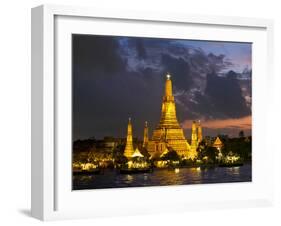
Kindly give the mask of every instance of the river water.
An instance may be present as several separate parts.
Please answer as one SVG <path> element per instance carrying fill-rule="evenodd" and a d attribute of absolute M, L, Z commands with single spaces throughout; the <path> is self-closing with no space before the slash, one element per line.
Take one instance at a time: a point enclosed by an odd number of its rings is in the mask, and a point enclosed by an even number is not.
<path fill-rule="evenodd" d="M 152 173 L 132 174 L 120 174 L 113 170 L 105 170 L 103 174 L 86 176 L 86 175 L 73 176 L 73 190 L 88 189 L 113 188 L 133 187 L 148 186 L 178 185 L 189 184 L 223 183 L 234 182 L 248 182 L 252 180 L 252 169 L 251 164 L 247 164 L 237 167 L 219 167 L 200 169 L 202 168 L 181 168 L 177 171 L 178 170 L 164 169 L 155 169 Z"/>

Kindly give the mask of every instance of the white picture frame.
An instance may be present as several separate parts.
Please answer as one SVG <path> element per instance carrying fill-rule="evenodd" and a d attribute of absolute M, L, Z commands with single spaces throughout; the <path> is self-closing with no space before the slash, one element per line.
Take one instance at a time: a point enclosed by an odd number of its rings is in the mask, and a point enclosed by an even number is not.
<path fill-rule="evenodd" d="M 44 5 L 32 9 L 32 163 L 32 191 L 31 210 L 32 216 L 42 220 L 48 220 L 136 214 L 193 210 L 199 209 L 243 207 L 271 205 L 273 201 L 273 178 L 268 176 L 272 169 L 273 150 L 266 149 L 268 142 L 266 120 L 271 109 L 269 96 L 272 91 L 273 45 L 273 24 L 272 20 L 234 17 L 188 15 L 165 13 L 141 12 L 106 10 L 66 6 Z M 253 167 L 253 182 L 244 184 L 199 185 L 194 186 L 190 185 L 167 187 L 155 187 L 120 189 L 97 190 L 78 192 L 72 192 L 68 181 L 64 180 L 61 174 L 69 174 L 70 170 L 65 162 L 61 162 L 62 156 L 67 155 L 65 151 L 59 151 L 62 146 L 67 145 L 67 140 L 59 136 L 57 131 L 68 131 L 72 128 L 68 125 L 61 129 L 60 123 L 63 119 L 60 115 L 69 114 L 65 112 L 58 112 L 58 103 L 67 102 L 64 109 L 68 109 L 71 98 L 66 96 L 71 90 L 69 86 L 60 84 L 64 82 L 69 85 L 67 77 L 57 75 L 67 74 L 70 69 L 60 71 L 59 66 L 67 67 L 61 59 L 69 60 L 69 49 L 65 49 L 61 43 L 65 43 L 64 34 L 69 34 L 74 27 L 84 28 L 86 33 L 91 32 L 89 27 L 92 22 L 97 26 L 104 19 L 114 24 L 124 21 L 128 24 L 140 23 L 145 27 L 161 25 L 178 26 L 199 26 L 203 29 L 215 27 L 221 30 L 222 39 L 227 40 L 229 35 L 227 30 L 236 29 L 244 29 L 245 33 L 238 36 L 234 40 L 253 39 L 255 44 L 253 52 L 264 53 L 254 57 L 253 65 L 255 78 L 253 85 L 253 149 L 255 156 Z M 112 29 L 111 34 L 117 34 L 123 30 L 113 29 L 113 25 L 108 24 Z M 89 203 L 82 208 L 79 202 L 84 203 L 88 197 Z M 98 205 L 97 209 L 90 200 L 94 197 Z M 63 50 L 68 56 L 63 57 L 59 56 Z M 71 18 L 71 25 L 63 18 Z M 131 29 L 132 34 L 138 34 L 136 29 Z M 205 39 L 212 39 L 212 31 L 208 31 L 210 37 Z M 176 194 L 175 198 L 169 198 L 172 194 Z M 192 37 L 196 37 L 196 30 Z M 265 160 L 261 166 L 261 159 Z M 144 192 L 147 198 L 143 199 Z M 222 34 L 225 29 L 225 36 Z M 178 35 L 174 29 L 174 34 Z M 260 70 L 255 71 L 255 67 Z M 262 151 L 267 151 L 265 155 Z M 212 197 L 207 196 L 212 193 Z M 164 201 L 161 197 L 166 197 Z"/>

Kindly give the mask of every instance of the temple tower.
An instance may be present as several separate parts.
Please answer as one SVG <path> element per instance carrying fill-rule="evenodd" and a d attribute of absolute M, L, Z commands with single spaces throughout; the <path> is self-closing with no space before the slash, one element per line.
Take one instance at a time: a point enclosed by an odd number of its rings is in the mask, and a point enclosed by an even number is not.
<path fill-rule="evenodd" d="M 194 158 L 193 154 L 190 151 L 190 146 L 186 140 L 183 131 L 178 122 L 176 115 L 176 109 L 174 97 L 172 91 L 172 82 L 169 74 L 167 74 L 165 85 L 164 95 L 162 100 L 161 115 L 160 122 L 156 128 L 153 132 L 152 139 L 148 143 L 148 150 L 149 154 L 153 157 L 159 157 L 167 148 L 175 150 L 179 155 L 188 158 Z"/>
<path fill-rule="evenodd" d="M 175 104 L 174 97 L 172 93 L 172 82 L 168 73 L 167 76 L 165 87 L 165 93 L 163 97 L 161 113 L 161 117 L 160 122 L 158 126 L 158 128 L 168 128 L 166 127 L 180 128 L 179 124 L 177 120 L 176 113 L 176 109 Z"/>
<path fill-rule="evenodd" d="M 191 150 L 193 154 L 195 154 L 197 150 L 198 144 L 198 135 L 197 124 L 194 120 L 192 124 L 191 139 Z"/>
<path fill-rule="evenodd" d="M 131 118 L 129 118 L 129 120 L 127 130 L 127 135 L 126 144 L 124 152 L 124 156 L 128 158 L 131 158 L 134 152 L 133 143 L 132 129 Z"/>
<path fill-rule="evenodd" d="M 203 137 L 201 123 L 199 119 L 197 127 L 198 139 L 198 145 L 203 139 Z"/>
<path fill-rule="evenodd" d="M 144 130 L 143 146 L 145 148 L 147 148 L 148 142 L 149 141 L 148 134 L 148 124 L 146 120 Z"/>
<path fill-rule="evenodd" d="M 192 131 L 191 138 L 191 145 L 196 145 L 198 140 L 197 131 L 197 125 L 195 121 L 193 121 L 192 124 L 192 129 L 191 133 Z"/>

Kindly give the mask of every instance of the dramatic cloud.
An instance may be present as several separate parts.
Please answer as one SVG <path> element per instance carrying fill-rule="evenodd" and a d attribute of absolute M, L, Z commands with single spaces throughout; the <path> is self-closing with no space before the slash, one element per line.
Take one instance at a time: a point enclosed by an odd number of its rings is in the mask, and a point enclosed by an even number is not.
<path fill-rule="evenodd" d="M 206 88 L 205 93 L 210 99 L 213 104 L 218 111 L 223 113 L 227 117 L 235 117 L 235 118 L 243 116 L 250 114 L 250 110 L 247 106 L 245 100 L 242 95 L 241 89 L 239 85 L 237 78 L 236 80 L 237 75 L 234 71 L 229 71 L 226 75 L 226 77 L 219 77 L 214 74 L 209 74 L 207 77 L 207 84 Z"/>
<path fill-rule="evenodd" d="M 173 57 L 167 54 L 162 54 L 162 64 L 164 68 L 163 72 L 164 71 L 168 72 L 173 75 L 177 75 L 173 77 L 173 83 L 178 85 L 174 87 L 178 89 L 185 90 L 189 90 L 189 88 L 193 85 L 193 81 L 190 69 L 190 67 L 187 61 L 180 57 L 179 58 Z"/>
<path fill-rule="evenodd" d="M 251 44 L 236 43 L 178 40 L 146 38 L 136 38 L 105 36 L 81 35 L 73 35 L 73 138 L 85 138 L 94 136 L 98 138 L 105 136 L 125 137 L 128 117 L 132 117 L 134 129 L 134 136 L 142 137 L 144 121 L 148 121 L 151 129 L 155 127 L 159 120 L 166 73 L 172 73 L 173 89 L 177 106 L 177 113 L 179 121 L 185 123 L 200 119 L 207 123 L 216 120 L 222 121 L 227 120 L 239 120 L 251 114 L 251 64 L 249 64 L 251 56 Z"/>
<path fill-rule="evenodd" d="M 138 56 L 139 59 L 145 59 L 147 56 L 145 48 L 142 41 L 140 40 L 142 39 L 134 39 L 136 40 L 135 42 L 137 43 L 135 43 Z"/>
<path fill-rule="evenodd" d="M 96 36 L 84 35 L 73 35 L 72 43 L 73 67 L 75 73 L 79 74 L 79 79 L 81 79 L 80 76 L 103 76 L 105 75 L 110 76 L 114 75 L 119 72 L 121 72 L 125 69 L 126 63 L 120 56 L 118 51 L 119 45 L 116 38 L 108 36 Z M 76 76 L 73 77 L 76 78 Z"/>

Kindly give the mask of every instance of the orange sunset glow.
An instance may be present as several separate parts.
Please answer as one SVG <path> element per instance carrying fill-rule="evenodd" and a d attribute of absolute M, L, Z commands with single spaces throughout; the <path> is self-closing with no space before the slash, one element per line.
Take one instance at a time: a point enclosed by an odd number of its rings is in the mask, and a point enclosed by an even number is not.
<path fill-rule="evenodd" d="M 216 129 L 233 128 L 244 130 L 249 130 L 251 129 L 252 121 L 252 116 L 247 116 L 245 117 L 233 119 L 224 119 L 206 120 L 201 120 L 202 125 L 204 125 L 204 128 L 212 129 Z M 192 120 L 187 120 L 183 122 L 182 125 L 184 129 L 190 129 L 192 124 Z"/>

